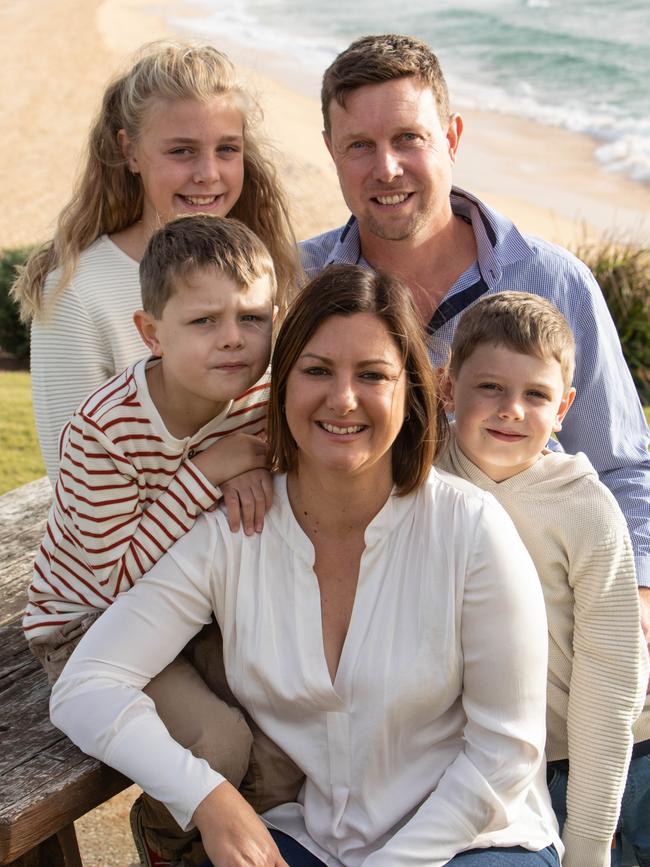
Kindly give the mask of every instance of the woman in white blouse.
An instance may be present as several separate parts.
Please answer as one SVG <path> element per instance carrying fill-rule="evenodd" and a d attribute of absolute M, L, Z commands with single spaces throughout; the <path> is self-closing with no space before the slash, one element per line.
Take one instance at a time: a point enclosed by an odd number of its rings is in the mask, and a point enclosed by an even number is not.
<path fill-rule="evenodd" d="M 181 826 L 198 825 L 211 861 L 219 867 L 280 867 L 323 863 L 335 867 L 436 867 L 440 865 L 559 865 L 560 844 L 546 788 L 543 762 L 546 679 L 546 631 L 544 605 L 534 568 L 510 521 L 489 494 L 430 468 L 445 426 L 419 324 L 406 289 L 397 281 L 354 266 L 335 266 L 312 281 L 293 306 L 279 334 L 274 354 L 269 439 L 279 468 L 272 505 L 260 535 L 231 534 L 221 512 L 204 515 L 141 582 L 115 602 L 83 640 L 52 692 L 52 720 L 86 751 L 120 770 L 166 804 Z M 227 674 L 232 691 L 258 724 L 304 770 L 306 780 L 297 803 L 284 804 L 258 817 L 235 789 L 205 763 L 172 741 L 142 689 L 215 613 L 222 629 Z"/>

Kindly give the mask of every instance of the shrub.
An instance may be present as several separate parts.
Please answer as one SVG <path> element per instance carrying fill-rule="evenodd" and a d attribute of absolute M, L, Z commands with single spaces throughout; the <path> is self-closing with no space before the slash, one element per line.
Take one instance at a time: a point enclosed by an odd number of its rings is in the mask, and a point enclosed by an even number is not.
<path fill-rule="evenodd" d="M 642 402 L 646 405 L 650 404 L 650 249 L 604 241 L 599 244 L 583 244 L 575 251 L 577 256 L 585 262 L 594 274 L 600 286 L 620 337 L 623 351 Z"/>
<path fill-rule="evenodd" d="M 29 358 L 29 344 L 30 338 L 29 325 L 20 321 L 17 305 L 10 296 L 10 288 L 17 274 L 17 268 L 25 262 L 29 255 L 32 247 L 0 250 L 0 347 L 20 360 L 25 360 Z"/>

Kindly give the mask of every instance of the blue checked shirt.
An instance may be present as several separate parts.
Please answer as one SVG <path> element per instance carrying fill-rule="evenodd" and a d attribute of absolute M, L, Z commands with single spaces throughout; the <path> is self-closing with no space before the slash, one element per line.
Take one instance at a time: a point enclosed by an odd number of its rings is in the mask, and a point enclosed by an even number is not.
<path fill-rule="evenodd" d="M 558 436 L 562 446 L 568 453 L 585 452 L 602 480 L 615 496 L 627 520 L 634 547 L 639 585 L 650 586 L 650 458 L 647 447 L 650 435 L 634 384 L 624 359 L 616 330 L 597 282 L 587 267 L 567 251 L 544 240 L 522 235 L 510 221 L 464 191 L 454 187 L 450 196 L 453 212 L 471 223 L 476 238 L 478 259 L 451 287 L 429 325 L 429 347 L 432 363 L 438 367 L 446 364 L 450 345 L 459 313 L 481 294 L 510 290 L 523 290 L 535 293 L 551 301 L 566 317 L 576 337 L 576 366 L 573 383 L 577 392 L 575 401 L 563 423 L 563 430 Z M 352 216 L 345 226 L 300 243 L 303 266 L 310 278 L 331 263 L 348 263 L 370 267 L 361 255 L 358 225 Z"/>

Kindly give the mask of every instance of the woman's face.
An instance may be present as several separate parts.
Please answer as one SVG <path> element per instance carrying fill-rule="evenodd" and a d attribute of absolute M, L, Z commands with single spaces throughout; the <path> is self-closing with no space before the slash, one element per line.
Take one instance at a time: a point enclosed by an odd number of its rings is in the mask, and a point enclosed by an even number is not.
<path fill-rule="evenodd" d="M 242 114 L 230 98 L 216 97 L 206 102 L 191 99 L 174 101 L 159 99 L 153 101 L 147 110 L 139 137 L 132 142 L 123 129 L 118 135 L 130 169 L 140 176 L 144 191 L 143 222 L 149 234 L 177 215 L 202 212 L 226 217 L 240 196 L 244 179 L 244 142 Z"/>
<path fill-rule="evenodd" d="M 311 465 L 314 469 L 357 474 L 371 470 L 391 473 L 391 448 L 401 428 L 405 415 L 406 379 L 400 352 L 382 320 L 373 314 L 359 313 L 347 316 L 337 315 L 327 318 L 304 347 L 287 379 L 285 411 L 288 426 L 297 445 L 300 468 Z"/>

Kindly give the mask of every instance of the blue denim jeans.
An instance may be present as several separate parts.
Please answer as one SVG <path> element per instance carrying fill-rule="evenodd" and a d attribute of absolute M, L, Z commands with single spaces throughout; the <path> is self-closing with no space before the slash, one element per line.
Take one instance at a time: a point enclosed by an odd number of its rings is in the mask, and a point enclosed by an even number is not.
<path fill-rule="evenodd" d="M 621 811 L 611 861 L 612 867 L 630 867 L 636 863 L 639 867 L 650 867 L 650 755 L 645 755 L 631 761 L 621 807 Z M 547 771 L 548 786 L 561 833 L 566 819 L 566 802 L 568 771 L 550 765 Z"/>
<path fill-rule="evenodd" d="M 447 867 L 502 867 L 502 865 L 512 865 L 512 867 L 560 867 L 560 860 L 553 845 L 539 851 L 531 851 L 519 846 L 506 848 L 500 847 L 470 850 L 458 854 L 447 863 Z"/>
<path fill-rule="evenodd" d="M 561 867 L 555 848 L 551 846 L 539 852 L 533 852 L 519 847 L 470 850 L 454 857 L 448 863 L 448 867 L 501 867 L 506 864 L 515 867 Z M 281 855 L 290 867 L 324 867 L 323 863 L 294 839 L 280 831 L 269 829 L 279 849 Z M 211 862 L 207 861 L 200 867 L 212 867 Z"/>

